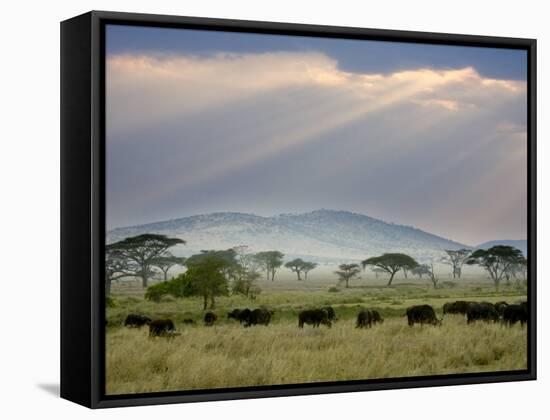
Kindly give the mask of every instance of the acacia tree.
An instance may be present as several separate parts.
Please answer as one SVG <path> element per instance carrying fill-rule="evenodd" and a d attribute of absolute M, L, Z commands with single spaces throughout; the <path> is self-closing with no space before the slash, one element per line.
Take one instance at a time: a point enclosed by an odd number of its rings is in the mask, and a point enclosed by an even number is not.
<path fill-rule="evenodd" d="M 231 287 L 232 293 L 241 294 L 253 300 L 261 292 L 261 288 L 257 285 L 257 280 L 262 276 L 258 271 L 259 266 L 254 254 L 248 252 L 249 248 L 245 244 L 231 248 L 235 251 L 235 260 L 238 265 Z"/>
<path fill-rule="evenodd" d="M 176 257 L 171 254 L 167 252 L 165 255 L 162 255 L 152 260 L 151 266 L 158 268 L 162 271 L 163 275 L 164 281 L 168 281 L 167 275 L 170 268 L 177 265 L 181 266 L 185 264 L 185 258 L 181 257 Z"/>
<path fill-rule="evenodd" d="M 463 248 L 458 250 L 444 250 L 448 254 L 442 258 L 442 262 L 451 265 L 453 278 L 460 278 L 462 273 L 462 267 L 467 261 L 472 253 L 470 249 Z"/>
<path fill-rule="evenodd" d="M 136 270 L 124 257 L 117 249 L 113 250 L 107 250 L 105 260 L 105 295 L 107 296 L 110 294 L 112 282 L 125 277 L 132 277 L 136 276 Z"/>
<path fill-rule="evenodd" d="M 335 271 L 339 278 L 339 283 L 345 282 L 345 288 L 349 288 L 349 281 L 358 276 L 361 270 L 359 264 L 341 264 L 338 271 Z"/>
<path fill-rule="evenodd" d="M 289 269 L 297 274 L 298 281 L 301 281 L 301 274 L 307 266 L 306 262 L 300 258 L 296 258 L 296 259 L 290 261 L 285 264 L 285 267 Z"/>
<path fill-rule="evenodd" d="M 271 281 L 274 281 L 275 274 L 277 270 L 283 265 L 283 260 L 284 254 L 279 251 L 266 251 L 255 254 L 254 258 L 259 266 L 266 272 L 266 278 L 268 281 L 271 277 Z"/>
<path fill-rule="evenodd" d="M 433 264 L 421 264 L 424 268 L 425 273 L 428 277 L 432 283 L 434 287 L 434 289 L 438 288 L 438 279 L 435 274 Z"/>
<path fill-rule="evenodd" d="M 304 266 L 303 267 L 304 279 L 307 280 L 307 277 L 309 272 L 319 266 L 317 265 L 319 264 L 312 262 L 305 262 Z"/>
<path fill-rule="evenodd" d="M 399 271 L 405 268 L 411 270 L 419 265 L 413 258 L 405 254 L 399 253 L 386 253 L 380 256 L 369 258 L 361 262 L 363 269 L 367 266 L 372 266 L 377 267 L 389 273 L 390 277 L 387 286 L 391 286 L 395 274 Z"/>
<path fill-rule="evenodd" d="M 424 275 L 429 275 L 431 267 L 427 264 L 421 264 L 416 267 L 410 270 L 412 274 L 417 276 L 421 279 L 422 279 Z"/>
<path fill-rule="evenodd" d="M 159 257 L 163 256 L 169 248 L 179 244 L 185 244 L 184 240 L 177 238 L 170 238 L 165 235 L 155 234 L 143 234 L 133 237 L 129 237 L 117 242 L 110 244 L 106 246 L 106 252 L 116 251 L 121 258 L 125 259 L 128 264 L 133 264 L 136 268 L 135 275 L 141 278 L 143 287 L 147 289 L 148 283 L 148 279 L 152 272 L 151 268 L 155 260 Z"/>
<path fill-rule="evenodd" d="M 526 257 L 521 256 L 514 264 L 512 264 L 508 270 L 510 276 L 514 277 L 516 280 L 519 275 L 524 280 L 526 280 L 527 276 L 527 270 L 528 266 Z"/>
<path fill-rule="evenodd" d="M 249 247 L 246 245 L 240 245 L 232 248 L 235 253 L 235 259 L 240 266 L 248 270 L 254 270 L 256 271 L 259 267 L 254 254 L 249 252 Z"/>
<path fill-rule="evenodd" d="M 466 263 L 470 265 L 478 265 L 485 269 L 489 274 L 494 283 L 497 290 L 498 290 L 501 281 L 512 265 L 521 263 L 524 258 L 520 250 L 511 246 L 498 245 L 492 247 L 487 250 L 479 249 L 472 253 Z"/>
<path fill-rule="evenodd" d="M 253 299 L 259 294 L 261 290 L 255 282 L 262 276 L 259 272 L 245 268 L 246 267 L 241 267 L 239 274 L 234 280 L 231 288 L 233 293 L 241 294 L 248 298 Z"/>

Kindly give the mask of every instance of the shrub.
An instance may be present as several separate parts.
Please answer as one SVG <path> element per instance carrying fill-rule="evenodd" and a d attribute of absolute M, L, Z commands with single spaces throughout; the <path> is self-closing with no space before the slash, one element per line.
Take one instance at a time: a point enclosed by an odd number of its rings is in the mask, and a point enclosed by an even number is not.
<path fill-rule="evenodd" d="M 188 273 L 184 273 L 168 281 L 155 284 L 148 287 L 145 295 L 145 299 L 155 302 L 165 301 L 166 297 L 169 296 L 175 298 L 191 296 L 195 293 L 195 287 L 190 278 L 186 274 Z"/>
<path fill-rule="evenodd" d="M 334 286 L 333 286 L 328 289 L 328 292 L 332 293 L 336 293 L 341 291 L 340 290 L 338 287 Z"/>
<path fill-rule="evenodd" d="M 113 308 L 118 306 L 118 301 L 114 298 L 110 296 L 107 296 L 105 300 L 105 306 L 109 308 Z"/>
<path fill-rule="evenodd" d="M 169 294 L 169 282 L 162 282 L 149 286 L 145 294 L 145 299 L 155 302 L 160 302 L 163 297 Z"/>

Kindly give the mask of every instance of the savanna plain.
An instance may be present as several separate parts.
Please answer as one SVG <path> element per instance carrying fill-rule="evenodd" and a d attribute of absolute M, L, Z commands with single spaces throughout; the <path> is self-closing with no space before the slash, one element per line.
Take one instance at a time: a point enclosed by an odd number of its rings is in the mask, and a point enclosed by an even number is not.
<path fill-rule="evenodd" d="M 253 300 L 237 295 L 218 297 L 214 311 L 219 318 L 213 326 L 204 326 L 201 298 L 166 298 L 157 303 L 145 300 L 143 291 L 138 283 L 126 282 L 114 285 L 106 312 L 106 391 L 109 395 L 154 392 L 243 387 L 336 381 L 521 370 L 527 369 L 527 327 L 519 323 L 509 326 L 496 322 L 478 321 L 469 325 L 462 314 L 443 314 L 443 304 L 457 300 L 513 303 L 526 300 L 526 287 L 512 284 L 501 286 L 498 290 L 481 276 L 471 275 L 435 289 L 425 282 L 397 279 L 391 287 L 385 287 L 383 280 L 360 280 L 348 288 L 334 286 L 333 276 L 321 274 L 314 278 L 298 281 L 291 277 L 261 282 L 262 292 Z M 174 321 L 178 334 L 173 337 L 149 337 L 147 326 L 140 328 L 124 328 L 124 319 L 130 313 L 141 313 L 154 319 L 168 318 Z M 317 328 L 308 325 L 298 328 L 298 313 L 304 309 L 321 307 L 331 305 L 339 318 L 329 327 L 322 325 Z M 270 324 L 245 327 L 226 315 L 235 308 L 267 308 L 274 312 Z M 420 304 L 430 304 L 434 309 L 442 325 L 407 325 L 406 308 Z M 357 314 L 363 309 L 378 310 L 385 322 L 366 329 L 356 328 Z M 196 322 L 190 325 L 182 321 L 190 319 Z"/>

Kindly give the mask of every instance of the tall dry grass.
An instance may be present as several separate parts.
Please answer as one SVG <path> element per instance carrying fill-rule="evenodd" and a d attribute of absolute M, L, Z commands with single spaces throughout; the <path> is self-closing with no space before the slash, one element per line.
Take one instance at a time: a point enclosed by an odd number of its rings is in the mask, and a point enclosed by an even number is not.
<path fill-rule="evenodd" d="M 245 329 L 237 324 L 227 324 L 210 327 L 177 325 L 182 335 L 169 340 L 161 338 L 149 339 L 146 329 L 109 328 L 106 341 L 106 394 L 116 394 L 250 386 L 396 377 L 526 369 L 527 331 L 518 325 L 509 328 L 498 324 L 479 323 L 468 326 L 462 316 L 447 316 L 442 327 L 424 326 L 408 327 L 405 318 L 392 318 L 368 330 L 356 330 L 352 319 L 341 320 L 330 329 L 298 328 L 295 322 L 285 320 L 266 327 L 260 326 Z"/>

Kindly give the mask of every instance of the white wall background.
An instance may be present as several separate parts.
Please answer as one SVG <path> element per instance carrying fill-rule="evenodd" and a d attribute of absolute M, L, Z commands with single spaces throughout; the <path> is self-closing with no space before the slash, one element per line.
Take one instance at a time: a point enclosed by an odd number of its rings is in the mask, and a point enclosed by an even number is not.
<path fill-rule="evenodd" d="M 541 417 L 548 406 L 550 363 L 548 323 L 549 308 L 547 304 L 549 268 L 542 265 L 548 248 L 550 200 L 545 193 L 550 176 L 548 136 L 548 89 L 550 28 L 545 2 L 528 0 L 518 1 L 499 0 L 495 1 L 464 0 L 452 2 L 435 1 L 332 1 L 280 0 L 271 2 L 248 0 L 126 1 L 85 0 L 76 2 L 5 2 L 2 7 L 0 100 L 2 109 L 0 147 L 0 174 L 1 192 L 0 242 L 3 272 L 0 293 L 1 328 L 0 365 L 0 417 L 7 419 L 42 417 L 69 418 L 165 419 L 178 418 L 270 419 L 293 418 L 339 419 L 344 418 L 406 418 L 441 419 L 488 418 L 501 420 L 531 416 Z M 57 398 L 59 375 L 59 21 L 93 9 L 170 14 L 410 30 L 538 38 L 538 162 L 539 261 L 539 380 L 535 382 L 498 384 L 286 398 L 91 411 Z"/>

